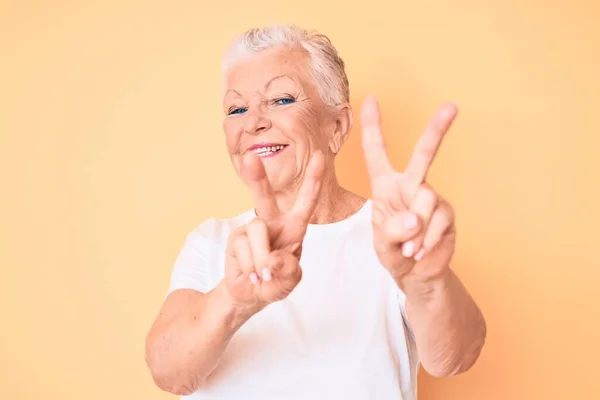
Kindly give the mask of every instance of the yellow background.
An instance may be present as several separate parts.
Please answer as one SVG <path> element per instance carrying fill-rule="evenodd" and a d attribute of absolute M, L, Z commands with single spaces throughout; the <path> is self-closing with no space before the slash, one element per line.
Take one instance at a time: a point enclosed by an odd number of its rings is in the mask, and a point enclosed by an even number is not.
<path fill-rule="evenodd" d="M 0 180 L 2 188 L 0 234 L 0 399 L 172 399 L 154 387 L 143 360 L 143 340 L 167 289 L 172 264 L 187 232 L 209 216 L 227 217 L 251 207 L 249 194 L 234 175 L 225 151 L 220 108 L 220 55 L 234 33 L 270 22 L 293 22 L 327 33 L 347 63 L 355 111 L 368 92 L 380 96 L 386 134 L 394 164 L 401 169 L 428 118 L 443 101 L 455 100 L 461 113 L 445 142 L 430 176 L 430 183 L 454 204 L 458 215 L 459 242 L 454 266 L 485 312 L 489 326 L 488 342 L 478 366 L 461 377 L 439 380 L 420 374 L 420 399 L 599 399 L 600 263 L 598 255 L 600 188 L 600 3 L 596 1 L 426 1 L 371 0 L 352 3 L 315 0 L 298 2 L 228 1 L 220 5 L 212 1 L 10 1 L 0 4 Z M 362 195 L 369 195 L 358 130 L 354 130 L 338 161 L 341 181 Z"/>

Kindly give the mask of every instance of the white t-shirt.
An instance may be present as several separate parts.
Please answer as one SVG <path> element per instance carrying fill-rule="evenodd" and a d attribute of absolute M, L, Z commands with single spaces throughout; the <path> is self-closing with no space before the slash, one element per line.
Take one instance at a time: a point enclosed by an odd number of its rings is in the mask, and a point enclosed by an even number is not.
<path fill-rule="evenodd" d="M 302 279 L 287 299 L 271 304 L 248 320 L 233 337 L 217 367 L 200 390 L 181 399 L 200 400 L 337 400 L 416 400 L 416 383 L 419 363 L 413 336 L 405 318 L 405 297 L 386 270 L 380 264 L 373 248 L 371 217 L 371 203 L 369 199 L 355 215 L 333 224 L 307 226 L 300 263 L 304 273 Z M 206 292 L 214 288 L 224 276 L 224 258 L 228 236 L 232 230 L 256 217 L 254 209 L 230 219 L 208 219 L 189 234 L 175 264 L 169 291 L 185 288 Z"/>

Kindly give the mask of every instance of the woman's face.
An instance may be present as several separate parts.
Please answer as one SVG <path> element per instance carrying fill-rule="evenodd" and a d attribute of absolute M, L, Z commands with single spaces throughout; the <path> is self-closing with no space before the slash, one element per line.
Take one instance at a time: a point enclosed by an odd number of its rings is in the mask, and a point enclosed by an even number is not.
<path fill-rule="evenodd" d="M 331 162 L 333 155 L 329 149 L 331 144 L 331 133 L 335 128 L 336 122 L 331 113 L 324 104 L 309 76 L 308 58 L 301 50 L 285 48 L 275 48 L 249 56 L 238 61 L 226 76 L 223 106 L 225 114 L 223 126 L 226 137 L 227 148 L 235 168 L 239 176 L 242 155 L 247 152 L 252 152 L 261 158 L 268 177 L 275 191 L 282 191 L 294 187 L 301 182 L 305 168 L 315 150 L 321 150 L 326 157 L 326 163 Z"/>

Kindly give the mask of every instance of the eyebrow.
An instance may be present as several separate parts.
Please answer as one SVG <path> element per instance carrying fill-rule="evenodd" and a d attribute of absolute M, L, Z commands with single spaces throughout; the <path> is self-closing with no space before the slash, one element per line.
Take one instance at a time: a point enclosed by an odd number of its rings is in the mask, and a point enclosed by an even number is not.
<path fill-rule="evenodd" d="M 282 75 L 276 76 L 272 78 L 265 84 L 264 88 L 265 90 L 275 81 L 279 79 L 286 78 L 296 83 L 296 81 L 292 78 L 290 76 L 283 74 L 285 75 Z"/>
<path fill-rule="evenodd" d="M 242 97 L 240 93 L 236 90 L 232 89 L 228 89 L 225 93 L 224 95 L 226 96 L 227 94 L 231 92 L 236 94 L 241 97 Z"/>
<path fill-rule="evenodd" d="M 294 79 L 289 76 L 284 74 L 285 75 L 279 75 L 272 78 L 268 80 L 264 86 L 264 90 L 268 89 L 273 82 L 280 79 L 286 78 L 292 81 L 292 82 L 297 83 Z M 234 89 L 229 89 L 224 93 L 226 94 L 230 92 L 232 92 L 236 94 L 241 97 L 242 97 L 241 93 Z"/>

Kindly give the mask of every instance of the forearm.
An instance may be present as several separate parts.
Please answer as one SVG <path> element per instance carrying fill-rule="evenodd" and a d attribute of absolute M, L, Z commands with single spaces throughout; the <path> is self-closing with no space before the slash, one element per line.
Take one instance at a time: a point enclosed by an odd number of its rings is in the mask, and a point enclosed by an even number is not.
<path fill-rule="evenodd" d="M 442 276 L 426 281 L 406 276 L 403 281 L 398 283 L 407 296 L 407 313 L 415 338 L 422 365 L 430 374 L 437 376 L 446 376 L 461 373 L 469 369 L 478 358 L 485 341 L 486 331 L 486 323 L 480 310 L 458 278 L 449 268 Z"/>
<path fill-rule="evenodd" d="M 163 390 L 176 394 L 189 394 L 196 390 L 215 368 L 233 335 L 253 314 L 235 308 L 221 286 L 217 286 L 214 290 L 204 295 L 190 291 L 183 304 L 178 304 L 176 312 L 171 316 L 166 316 L 158 326 L 153 327 L 147 338 L 146 358 L 156 384 Z"/>

